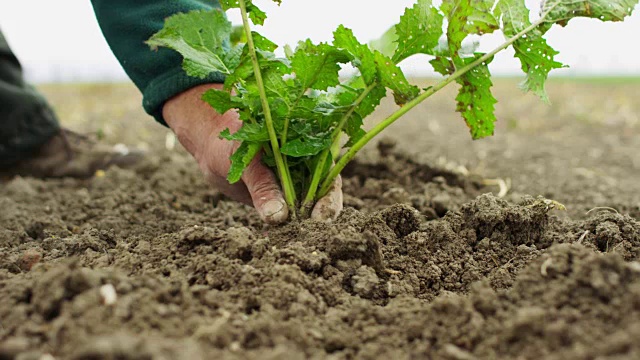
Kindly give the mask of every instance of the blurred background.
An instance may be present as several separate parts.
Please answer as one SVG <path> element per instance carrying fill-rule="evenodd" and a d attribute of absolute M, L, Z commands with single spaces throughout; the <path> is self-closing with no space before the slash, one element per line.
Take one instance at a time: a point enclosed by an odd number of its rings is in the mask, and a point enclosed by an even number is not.
<path fill-rule="evenodd" d="M 28 79 L 33 82 L 120 82 L 128 79 L 111 53 L 95 20 L 90 1 L 82 0 L 49 1 L 45 0 L 23 0 L 19 1 L 0 1 L 0 27 L 25 68 Z M 270 16 L 261 32 L 279 44 L 295 44 L 300 39 L 300 34 L 308 35 L 314 41 L 330 41 L 334 29 L 341 23 L 351 28 L 362 41 L 369 41 L 378 38 L 393 24 L 397 22 L 405 7 L 413 5 L 413 0 L 376 1 L 364 0 L 305 0 L 285 1 L 280 9 L 270 1 L 256 0 L 266 9 Z M 566 29 L 554 28 L 548 36 L 549 43 L 561 53 L 558 59 L 571 67 L 555 72 L 554 76 L 619 76 L 640 75 L 640 61 L 638 57 L 638 36 L 640 32 L 640 15 L 636 14 L 623 23 L 602 23 L 596 20 L 573 20 Z M 512 58 L 512 53 L 505 52 L 497 57 L 491 69 L 496 75 L 517 75 L 519 71 L 519 62 Z M 402 65 L 410 75 L 423 76 L 431 74 L 424 65 L 424 58 L 417 57 Z M 484 36 L 481 42 L 481 49 L 489 50 L 504 40 L 500 34 Z M 541 1 L 528 0 L 534 19 Z M 230 11 L 229 18 L 239 24 L 239 15 Z"/>
<path fill-rule="evenodd" d="M 448 87 L 415 109 L 403 120 L 385 130 L 384 138 L 394 141 L 418 163 L 490 179 L 503 179 L 505 184 L 512 184 L 506 199 L 517 202 L 523 194 L 542 195 L 568 205 L 568 216 L 579 218 L 595 206 L 609 206 L 640 219 L 640 194 L 637 176 L 640 172 L 640 101 L 640 64 L 637 38 L 640 34 L 640 9 L 623 23 L 607 23 L 583 19 L 572 20 L 566 29 L 555 27 L 547 36 L 549 43 L 561 53 L 557 59 L 572 67 L 555 71 L 547 85 L 551 104 L 543 103 L 536 96 L 518 91 L 518 83 L 524 78 L 511 51 L 499 54 L 491 65 L 492 72 L 503 77 L 494 79 L 492 91 L 499 102 L 496 107 L 496 136 L 473 142 L 465 123 L 455 111 L 457 86 Z M 164 171 L 156 178 L 173 188 L 174 179 L 183 178 L 186 166 L 193 175 L 198 172 L 197 166 L 181 148 L 173 134 L 146 115 L 141 107 L 142 95 L 127 78 L 102 36 L 89 0 L 0 0 L 0 27 L 25 67 L 26 74 L 52 105 L 64 126 L 85 134 L 94 134 L 101 140 L 112 144 L 121 143 L 151 150 L 150 162 Z M 334 29 L 341 23 L 353 29 L 361 41 L 373 41 L 386 32 L 415 0 L 286 0 L 280 9 L 269 0 L 255 0 L 270 16 L 260 32 L 280 44 L 295 44 L 304 34 L 316 42 L 331 40 Z M 412 81 L 424 87 L 436 82 L 424 57 L 417 56 L 402 64 L 409 76 L 423 77 Z M 366 122 L 365 128 L 381 121 L 397 109 L 389 97 Z M 488 51 L 504 41 L 501 33 L 480 38 L 481 50 Z M 377 159 L 376 140 L 357 156 L 365 162 Z M 526 0 L 535 20 L 541 2 Z M 240 23 L 239 14 L 231 11 L 228 17 L 236 24 Z M 445 184 L 444 195 L 456 198 Z M 490 188 L 498 194 L 498 185 Z"/>

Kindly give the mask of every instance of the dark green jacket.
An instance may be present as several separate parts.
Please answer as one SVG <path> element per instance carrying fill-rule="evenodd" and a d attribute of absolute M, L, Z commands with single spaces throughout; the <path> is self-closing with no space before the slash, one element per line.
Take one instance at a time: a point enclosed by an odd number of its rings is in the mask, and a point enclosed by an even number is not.
<path fill-rule="evenodd" d="M 146 111 L 162 124 L 166 125 L 162 115 L 162 107 L 165 101 L 185 90 L 200 84 L 213 82 L 218 83 L 224 80 L 222 74 L 213 74 L 206 80 L 188 77 L 181 68 L 182 57 L 176 52 L 162 48 L 156 52 L 151 50 L 144 42 L 163 27 L 164 19 L 176 13 L 200 9 L 210 9 L 220 6 L 216 0 L 91 0 L 98 21 L 103 33 L 113 52 L 130 78 L 143 94 L 143 106 Z"/>

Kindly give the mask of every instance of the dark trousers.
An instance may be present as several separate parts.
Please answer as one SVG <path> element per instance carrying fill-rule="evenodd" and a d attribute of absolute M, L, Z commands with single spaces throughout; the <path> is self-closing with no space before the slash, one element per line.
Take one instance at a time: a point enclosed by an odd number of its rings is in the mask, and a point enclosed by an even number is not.
<path fill-rule="evenodd" d="M 29 156 L 60 130 L 58 121 L 52 109 L 42 95 L 38 93 L 35 89 L 24 81 L 21 65 L 11 50 L 1 31 L 0 32 L 0 167 L 9 166 Z"/>

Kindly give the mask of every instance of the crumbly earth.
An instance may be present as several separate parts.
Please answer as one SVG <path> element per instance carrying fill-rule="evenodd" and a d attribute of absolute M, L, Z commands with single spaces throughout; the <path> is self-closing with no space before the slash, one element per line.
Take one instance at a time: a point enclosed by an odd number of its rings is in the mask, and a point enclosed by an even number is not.
<path fill-rule="evenodd" d="M 106 142 L 123 142 L 150 149 L 149 160 L 133 170 L 110 169 L 90 180 L 16 178 L 0 186 L 0 359 L 84 359 L 418 359 L 640 359 L 640 209 L 639 156 L 640 105 L 634 101 L 640 82 L 591 82 L 557 81 L 550 83 L 551 108 L 515 91 L 513 81 L 497 82 L 500 124 L 496 138 L 470 143 L 462 122 L 452 112 L 451 95 L 440 96 L 413 113 L 404 123 L 391 128 L 388 138 L 369 147 L 344 173 L 346 209 L 335 223 L 298 222 L 279 227 L 264 227 L 254 210 L 228 200 L 205 184 L 186 152 L 172 146 L 173 138 L 139 112 L 139 95 L 128 85 L 49 86 L 44 89 L 66 124 L 78 130 L 96 132 Z M 496 178 L 510 186 L 507 194 L 499 194 Z M 375 115 L 378 119 L 392 109 L 388 103 Z"/>

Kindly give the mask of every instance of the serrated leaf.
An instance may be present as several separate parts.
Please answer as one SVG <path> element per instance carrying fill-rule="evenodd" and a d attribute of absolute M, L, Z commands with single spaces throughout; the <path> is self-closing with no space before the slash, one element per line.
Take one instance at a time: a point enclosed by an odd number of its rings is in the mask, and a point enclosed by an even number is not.
<path fill-rule="evenodd" d="M 356 101 L 366 89 L 360 88 L 353 88 L 344 84 L 339 90 L 330 94 L 326 94 L 318 103 L 314 111 L 321 114 L 326 118 L 332 116 L 338 120 L 345 116 L 356 103 Z M 362 126 L 362 119 L 369 115 L 379 106 L 381 101 L 386 95 L 386 90 L 385 86 L 379 84 L 374 86 L 354 110 L 352 117 L 358 117 L 360 120 L 358 127 Z M 346 120 L 349 128 L 344 130 L 348 134 L 353 133 L 354 125 L 351 118 Z"/>
<path fill-rule="evenodd" d="M 554 57 L 559 53 L 548 45 L 546 41 L 543 37 L 543 33 L 539 29 L 535 29 L 518 40 L 512 45 L 515 51 L 515 57 L 519 59 L 521 63 L 521 67 L 527 76 L 525 81 L 521 85 L 523 90 L 532 92 L 541 98 L 543 101 L 548 102 L 548 97 L 545 88 L 545 83 L 550 71 L 564 67 L 562 63 L 555 61 Z M 508 38 L 512 37 L 531 25 L 529 18 L 529 11 L 525 5 L 524 0 L 500 0 L 498 5 L 502 14 L 503 30 L 504 35 Z"/>
<path fill-rule="evenodd" d="M 456 56 L 462 46 L 462 43 L 469 33 L 465 29 L 468 23 L 468 17 L 472 14 L 473 10 L 471 6 L 471 0 L 452 0 L 443 2 L 441 8 L 448 20 L 447 31 L 447 40 L 451 56 Z"/>
<path fill-rule="evenodd" d="M 278 47 L 278 45 L 273 42 L 260 34 L 254 31 L 251 32 L 252 35 L 254 44 L 256 48 L 267 52 L 271 52 L 275 51 Z"/>
<path fill-rule="evenodd" d="M 430 63 L 435 71 L 445 76 L 450 75 L 454 73 L 456 69 L 454 63 L 448 57 L 442 56 L 438 56 L 431 60 L 430 59 Z"/>
<path fill-rule="evenodd" d="M 477 34 L 479 35 L 491 33 L 500 28 L 498 19 L 493 15 L 492 10 L 497 0 L 471 0 L 470 3 L 472 10 L 471 14 L 468 17 L 468 23 L 465 30 L 471 34 Z"/>
<path fill-rule="evenodd" d="M 230 158 L 231 164 L 227 177 L 227 179 L 230 184 L 234 184 L 240 180 L 244 171 L 263 147 L 260 143 L 248 142 L 242 142 L 238 148 Z"/>
<path fill-rule="evenodd" d="M 635 7 L 638 3 L 638 0 L 547 0 L 542 2 L 542 13 L 549 12 L 546 18 L 549 22 L 556 23 L 565 26 L 570 19 L 577 17 L 581 17 L 594 18 L 603 21 L 623 21 L 626 17 L 631 15 Z"/>
<path fill-rule="evenodd" d="M 396 33 L 396 26 L 394 25 L 387 30 L 384 34 L 377 39 L 370 41 L 368 45 L 369 45 L 370 49 L 379 51 L 385 55 L 392 58 L 398 46 L 397 43 L 398 37 Z"/>
<path fill-rule="evenodd" d="M 256 25 L 263 25 L 267 17 L 266 13 L 259 8 L 253 4 L 249 4 L 251 5 L 247 5 L 247 9 L 248 15 L 252 22 Z"/>
<path fill-rule="evenodd" d="M 282 153 L 288 156 L 295 157 L 303 157 L 316 155 L 331 146 L 331 138 L 327 136 L 322 137 L 306 136 L 304 137 L 300 137 L 287 142 L 281 149 Z"/>
<path fill-rule="evenodd" d="M 362 129 L 363 123 L 363 117 L 356 113 L 355 112 L 348 120 L 344 129 L 344 132 L 348 135 L 349 139 L 346 145 L 344 145 L 348 147 L 353 145 L 365 135 L 366 131 Z"/>
<path fill-rule="evenodd" d="M 239 8 L 239 5 L 238 0 L 218 0 L 223 10 L 225 10 L 225 11 L 232 8 Z"/>
<path fill-rule="evenodd" d="M 152 36 L 146 43 L 153 49 L 164 47 L 170 48 L 180 53 L 184 58 L 183 67 L 188 75 L 200 78 L 204 78 L 214 72 L 220 72 L 227 75 L 233 72 L 233 64 L 237 59 L 228 57 L 228 48 L 225 44 L 229 39 L 231 31 L 231 24 L 226 18 L 223 12 L 218 9 L 208 11 L 202 10 L 176 14 L 166 19 L 163 29 Z"/>
<path fill-rule="evenodd" d="M 420 92 L 419 88 L 409 83 L 401 69 L 388 57 L 377 51 L 375 51 L 375 61 L 379 72 L 381 84 L 392 90 L 396 104 L 401 105 L 406 103 L 418 96 Z"/>
<path fill-rule="evenodd" d="M 457 103 L 456 110 L 461 113 L 467 124 L 470 129 L 473 139 L 478 139 L 484 137 L 493 135 L 496 118 L 494 112 L 496 100 L 491 92 L 492 83 L 488 65 L 489 64 L 485 63 L 477 66 L 456 80 L 461 86 L 458 96 L 456 98 Z M 463 60 L 467 63 L 474 61 L 474 57 Z M 478 57 L 484 55 L 479 53 Z"/>
<path fill-rule="evenodd" d="M 385 86 L 381 85 L 376 85 L 362 101 L 356 110 L 357 113 L 363 118 L 364 118 L 374 112 L 375 109 L 379 106 L 382 99 L 386 97 L 386 90 Z"/>
<path fill-rule="evenodd" d="M 229 69 L 235 70 L 239 65 L 241 60 L 241 56 L 245 48 L 245 44 L 238 44 L 233 46 L 229 49 L 228 49 L 223 59 L 223 61 Z"/>
<path fill-rule="evenodd" d="M 218 90 L 214 89 L 210 89 L 202 95 L 202 100 L 206 102 L 215 110 L 220 114 L 224 114 L 231 109 L 238 108 L 242 107 L 242 102 L 232 97 L 230 93 L 226 91 Z"/>
<path fill-rule="evenodd" d="M 219 134 L 220 138 L 232 141 L 264 142 L 269 141 L 269 137 L 268 132 L 264 124 L 250 123 L 245 123 L 239 130 L 232 134 L 231 134 L 229 129 L 225 129 Z"/>
<path fill-rule="evenodd" d="M 333 44 L 338 48 L 345 50 L 351 55 L 354 67 L 358 68 L 366 84 L 372 84 L 376 79 L 377 73 L 374 52 L 366 45 L 360 43 L 354 35 L 352 30 L 340 25 L 334 33 L 334 40 Z"/>
<path fill-rule="evenodd" d="M 337 86 L 340 82 L 338 74 L 340 69 L 340 63 L 347 63 L 349 60 L 345 53 L 330 45 L 323 43 L 315 45 L 309 40 L 300 43 L 291 59 L 291 66 L 302 91 L 309 89 L 326 90 L 330 87 Z"/>
<path fill-rule="evenodd" d="M 266 93 L 268 94 L 270 99 L 279 99 L 283 100 L 288 103 L 290 98 L 289 90 L 289 86 L 283 78 L 283 74 L 276 70 L 271 69 L 263 73 L 263 79 Z"/>
<path fill-rule="evenodd" d="M 238 0 L 218 0 L 223 10 L 227 10 L 233 8 L 240 8 Z M 247 7 L 247 12 L 251 6 L 255 6 L 251 0 L 245 0 L 245 4 Z M 271 0 L 278 5 L 280 5 L 282 1 L 283 0 Z"/>
<path fill-rule="evenodd" d="M 240 25 L 237 25 L 232 27 L 232 31 L 230 35 L 230 41 L 232 45 L 238 45 L 246 43 L 247 39 L 246 34 L 244 30 L 244 27 Z"/>
<path fill-rule="evenodd" d="M 290 73 L 290 69 L 286 59 L 277 58 L 273 52 L 277 48 L 276 44 L 256 32 L 252 32 L 252 36 L 257 49 L 256 54 L 262 71 L 267 71 L 274 70 L 278 71 L 282 74 L 286 74 Z M 252 60 L 248 50 L 248 46 L 244 45 L 236 67 L 232 74 L 226 77 L 225 82 L 225 89 L 230 89 L 237 83 L 254 78 L 254 72 Z"/>
<path fill-rule="evenodd" d="M 424 54 L 433 54 L 433 50 L 438 44 L 438 42 L 443 33 L 442 29 L 444 16 L 439 11 L 432 3 L 432 0 L 419 0 L 414 6 L 406 9 L 398 24 L 395 27 L 397 47 L 392 59 L 397 63 L 410 56 L 421 53 Z"/>
<path fill-rule="evenodd" d="M 289 115 L 293 119 L 312 119 L 317 115 L 314 109 L 317 105 L 320 99 L 315 99 L 305 96 L 304 96 L 297 100 L 297 106 L 294 107 Z"/>
<path fill-rule="evenodd" d="M 447 37 L 450 54 L 456 59 L 463 46 L 463 42 L 466 37 L 471 34 L 487 34 L 499 29 L 499 25 L 498 21 L 492 13 L 491 10 L 496 0 L 452 0 L 450 1 L 445 1 L 441 7 L 442 11 L 446 14 L 448 20 L 447 33 Z"/>

